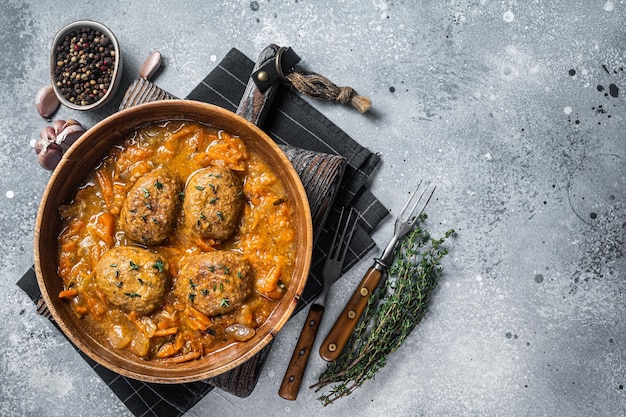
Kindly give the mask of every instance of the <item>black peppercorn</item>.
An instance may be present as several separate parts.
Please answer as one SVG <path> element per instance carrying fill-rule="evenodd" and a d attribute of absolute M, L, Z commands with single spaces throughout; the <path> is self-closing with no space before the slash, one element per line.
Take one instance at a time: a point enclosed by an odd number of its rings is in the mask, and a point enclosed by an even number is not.
<path fill-rule="evenodd" d="M 55 84 L 65 99 L 73 103 L 86 106 L 99 101 L 106 93 L 110 87 L 115 67 L 115 54 L 114 45 L 108 37 L 99 31 L 87 27 L 69 32 L 62 40 L 54 49 L 56 51 L 54 75 Z"/>

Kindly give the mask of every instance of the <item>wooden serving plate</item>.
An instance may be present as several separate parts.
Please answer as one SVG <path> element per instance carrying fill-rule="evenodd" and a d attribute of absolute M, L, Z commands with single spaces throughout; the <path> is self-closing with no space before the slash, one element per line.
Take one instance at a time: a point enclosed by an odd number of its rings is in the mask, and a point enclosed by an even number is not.
<path fill-rule="evenodd" d="M 313 242 L 312 219 L 308 200 L 300 178 L 293 166 L 283 152 L 259 127 L 242 117 L 225 109 L 201 102 L 181 100 L 164 100 L 138 105 L 113 114 L 90 129 L 69 149 L 52 175 L 43 195 L 36 222 L 34 253 L 37 279 L 43 297 L 54 319 L 65 334 L 82 352 L 103 366 L 122 375 L 149 382 L 168 383 L 179 383 L 203 380 L 217 376 L 235 368 L 254 356 L 270 343 L 292 314 L 304 288 L 309 271 Z M 141 360 L 121 353 L 93 338 L 83 327 L 80 319 L 75 315 L 66 301 L 58 299 L 57 295 L 62 289 L 62 279 L 57 275 L 58 257 L 57 238 L 61 230 L 59 207 L 72 199 L 78 186 L 103 158 L 113 146 L 120 143 L 141 125 L 156 121 L 182 119 L 202 123 L 225 130 L 242 138 L 250 149 L 260 153 L 273 168 L 284 184 L 294 206 L 297 254 L 294 274 L 287 292 L 270 316 L 257 330 L 256 336 L 249 341 L 237 343 L 198 360 L 182 364 L 170 365 Z"/>

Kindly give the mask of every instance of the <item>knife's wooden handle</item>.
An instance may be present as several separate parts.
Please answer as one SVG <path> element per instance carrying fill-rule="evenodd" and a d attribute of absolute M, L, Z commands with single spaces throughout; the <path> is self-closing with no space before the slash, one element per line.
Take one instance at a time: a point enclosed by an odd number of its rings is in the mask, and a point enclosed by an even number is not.
<path fill-rule="evenodd" d="M 256 125 L 262 127 L 264 121 L 270 109 L 279 88 L 278 84 L 271 86 L 263 93 L 257 88 L 254 80 L 250 79 L 247 85 L 238 107 L 236 113 Z M 263 49 L 259 55 L 254 68 L 255 71 L 264 65 L 269 61 L 275 60 L 275 56 L 279 48 L 277 45 L 271 44 Z"/>
<path fill-rule="evenodd" d="M 331 329 L 320 348 L 320 356 L 327 361 L 333 361 L 339 357 L 355 328 L 358 321 L 366 307 L 370 297 L 376 288 L 382 277 L 383 271 L 378 269 L 373 266 L 368 270 Z"/>
<path fill-rule="evenodd" d="M 312 304 L 307 316 L 291 359 L 279 390 L 279 395 L 283 398 L 289 400 L 295 400 L 297 396 L 314 342 L 319 328 L 320 322 L 324 313 L 324 307 L 318 304 Z"/>

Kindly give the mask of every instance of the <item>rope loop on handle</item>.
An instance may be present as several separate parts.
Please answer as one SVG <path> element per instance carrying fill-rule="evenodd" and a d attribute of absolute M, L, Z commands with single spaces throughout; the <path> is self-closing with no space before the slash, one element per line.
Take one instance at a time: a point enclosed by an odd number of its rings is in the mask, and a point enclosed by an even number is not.
<path fill-rule="evenodd" d="M 305 95 L 317 100 L 336 101 L 342 104 L 349 104 L 362 114 L 371 108 L 371 100 L 365 96 L 359 95 L 357 91 L 351 87 L 347 86 L 338 86 L 322 75 L 313 72 L 303 73 L 294 71 L 285 76 L 288 82 L 298 91 Z"/>

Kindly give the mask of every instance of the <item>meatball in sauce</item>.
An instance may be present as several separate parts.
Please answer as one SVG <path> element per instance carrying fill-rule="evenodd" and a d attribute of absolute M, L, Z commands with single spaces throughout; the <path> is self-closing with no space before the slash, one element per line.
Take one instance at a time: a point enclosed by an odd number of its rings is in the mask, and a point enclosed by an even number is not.
<path fill-rule="evenodd" d="M 190 257 L 182 266 L 177 277 L 174 292 L 178 298 L 184 300 L 203 313 L 209 316 L 231 312 L 242 304 L 252 292 L 253 284 L 253 275 L 252 268 L 246 259 L 237 252 L 229 251 L 213 251 Z"/>
<path fill-rule="evenodd" d="M 185 188 L 185 196 L 183 206 L 186 226 L 194 233 L 202 237 L 222 241 L 228 239 L 235 231 L 241 218 L 245 202 L 242 181 L 233 171 L 228 168 L 213 166 L 198 171 L 190 177 Z"/>
<path fill-rule="evenodd" d="M 180 187 L 177 180 L 163 169 L 157 169 L 141 176 L 132 187 L 125 200 L 121 210 L 120 223 L 127 237 L 137 242 L 149 245 L 154 245 L 163 242 L 172 232 L 176 219 Z"/>
<path fill-rule="evenodd" d="M 147 249 L 133 246 L 116 246 L 105 252 L 97 263 L 95 280 L 98 287 L 109 303 L 117 306 L 126 311 L 134 311 L 141 314 L 149 314 L 161 305 L 169 286 L 169 281 L 166 264 L 158 254 Z"/>

